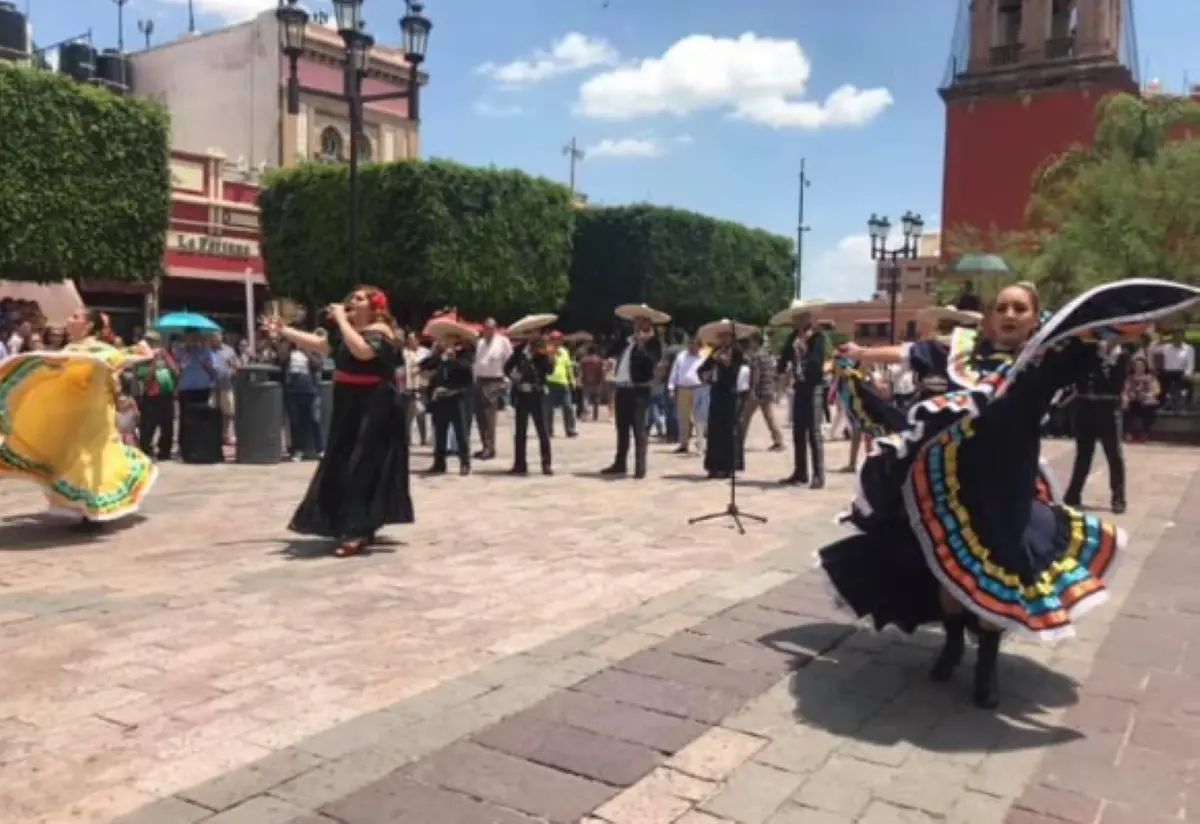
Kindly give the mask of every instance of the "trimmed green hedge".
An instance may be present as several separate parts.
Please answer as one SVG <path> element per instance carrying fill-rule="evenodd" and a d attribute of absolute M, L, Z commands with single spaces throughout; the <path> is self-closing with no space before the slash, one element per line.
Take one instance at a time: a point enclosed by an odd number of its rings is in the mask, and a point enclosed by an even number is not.
<path fill-rule="evenodd" d="M 791 239 L 683 210 L 646 205 L 581 210 L 577 223 L 570 295 L 565 313 L 570 326 L 588 329 L 605 329 L 613 326 L 613 307 L 625 303 L 647 303 L 671 313 L 675 325 L 690 329 L 724 316 L 750 323 L 765 323 L 769 316 L 788 304 L 793 288 L 794 248 Z"/>
<path fill-rule="evenodd" d="M 569 190 L 562 185 L 516 171 L 474 168 L 442 160 L 363 165 L 360 170 L 359 279 L 391 292 L 396 308 L 415 323 L 439 307 L 451 305 L 467 316 L 496 315 L 503 323 L 534 311 L 555 311 L 567 296 L 574 221 Z M 273 292 L 317 304 L 342 298 L 350 287 L 347 260 L 349 237 L 348 166 L 307 164 L 270 174 L 260 194 L 262 247 Z"/>
<path fill-rule="evenodd" d="M 75 278 L 146 282 L 161 274 L 170 205 L 169 120 L 166 110 L 154 101 L 123 96 L 47 71 L 0 64 L 0 279 L 50 281 Z"/>

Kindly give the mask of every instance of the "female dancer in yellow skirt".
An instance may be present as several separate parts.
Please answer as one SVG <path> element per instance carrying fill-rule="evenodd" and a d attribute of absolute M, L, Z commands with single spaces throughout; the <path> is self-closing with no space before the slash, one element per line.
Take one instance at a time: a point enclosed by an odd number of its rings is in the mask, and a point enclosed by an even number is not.
<path fill-rule="evenodd" d="M 85 523 L 104 523 L 134 513 L 156 478 L 156 467 L 142 451 L 122 443 L 116 428 L 116 378 L 125 367 L 153 356 L 144 345 L 121 350 L 97 339 L 104 331 L 104 318 L 98 311 L 78 309 L 67 322 L 69 344 L 59 351 L 35 351 L 0 360 L 0 475 L 25 479 L 43 487 L 53 509 L 67 510 L 83 517 Z"/>

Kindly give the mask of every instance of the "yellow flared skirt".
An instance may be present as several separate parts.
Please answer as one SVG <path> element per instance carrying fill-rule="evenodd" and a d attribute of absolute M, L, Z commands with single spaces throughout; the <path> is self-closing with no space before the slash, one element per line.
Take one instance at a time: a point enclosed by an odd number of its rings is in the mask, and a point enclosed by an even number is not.
<path fill-rule="evenodd" d="M 121 443 L 115 424 L 114 376 L 126 366 L 148 355 L 141 349 L 119 349 L 103 344 L 91 342 L 74 345 L 59 352 L 38 352 L 13 356 L 0 361 L 0 475 L 28 480 L 44 488 L 52 507 L 72 510 L 93 521 L 111 521 L 135 512 L 156 478 L 157 468 L 141 450 Z"/>

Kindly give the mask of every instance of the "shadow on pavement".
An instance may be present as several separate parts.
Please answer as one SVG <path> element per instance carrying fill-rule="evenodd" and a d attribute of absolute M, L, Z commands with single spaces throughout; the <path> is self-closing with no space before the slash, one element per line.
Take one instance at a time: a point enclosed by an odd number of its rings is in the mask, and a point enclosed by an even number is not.
<path fill-rule="evenodd" d="M 291 560 L 310 560 L 335 557 L 334 552 L 338 545 L 338 541 L 322 538 L 295 538 L 284 541 L 283 546 L 269 553 Z M 399 543 L 379 538 L 369 547 L 359 554 L 343 560 L 353 560 L 353 558 L 366 558 L 374 555 L 395 553 L 395 548 Z"/>
<path fill-rule="evenodd" d="M 1063 744 L 1085 737 L 1077 731 L 1040 720 L 1043 711 L 1073 705 L 1078 701 L 1077 682 L 1019 654 L 1001 654 L 1001 705 L 998 711 L 979 710 L 971 702 L 974 655 L 971 649 L 953 680 L 943 685 L 929 680 L 928 671 L 941 645 L 940 631 L 921 631 L 910 637 L 894 631 L 879 633 L 831 623 L 814 623 L 774 632 L 759 639 L 763 645 L 794 656 L 794 671 L 788 687 L 795 700 L 795 720 L 870 745 L 888 747 L 906 743 L 927 751 L 945 753 L 1027 750 Z"/>
<path fill-rule="evenodd" d="M 146 515 L 136 514 L 111 522 L 82 527 L 78 518 L 54 514 L 35 514 L 8 517 L 0 527 L 0 551 L 26 551 L 73 547 L 91 544 L 101 544 L 111 537 L 134 527 L 147 520 Z"/>

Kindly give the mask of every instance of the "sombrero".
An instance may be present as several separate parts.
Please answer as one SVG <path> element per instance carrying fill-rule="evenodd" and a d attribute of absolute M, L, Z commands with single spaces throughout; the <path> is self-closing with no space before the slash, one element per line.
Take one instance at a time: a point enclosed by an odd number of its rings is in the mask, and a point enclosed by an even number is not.
<path fill-rule="evenodd" d="M 644 304 L 626 304 L 619 306 L 615 309 L 615 315 L 619 318 L 630 321 L 641 319 L 646 320 L 656 325 L 667 324 L 672 317 L 666 313 Z"/>
<path fill-rule="evenodd" d="M 917 312 L 917 320 L 937 323 L 948 321 L 963 325 L 976 326 L 983 322 L 983 315 L 979 312 L 960 310 L 954 305 L 930 307 Z"/>
<path fill-rule="evenodd" d="M 697 331 L 696 338 L 700 343 L 707 345 L 716 343 L 720 334 L 732 331 L 736 340 L 741 340 L 749 337 L 757 330 L 756 326 L 726 319 L 703 324 Z"/>
<path fill-rule="evenodd" d="M 429 336 L 435 339 L 443 339 L 453 336 L 465 339 L 473 342 L 479 337 L 479 333 L 474 329 L 460 322 L 446 318 L 435 318 L 427 324 L 424 331 Z"/>
<path fill-rule="evenodd" d="M 540 330 L 554 323 L 558 318 L 557 314 L 544 313 L 540 314 L 533 314 L 523 317 L 509 326 L 507 332 L 510 337 L 517 337 L 532 332 Z"/>
<path fill-rule="evenodd" d="M 818 307 L 826 305 L 827 301 L 821 300 L 793 300 L 788 308 L 777 313 L 770 319 L 769 325 L 774 326 L 787 326 L 791 324 L 795 315 L 805 312 L 809 312 Z"/>

